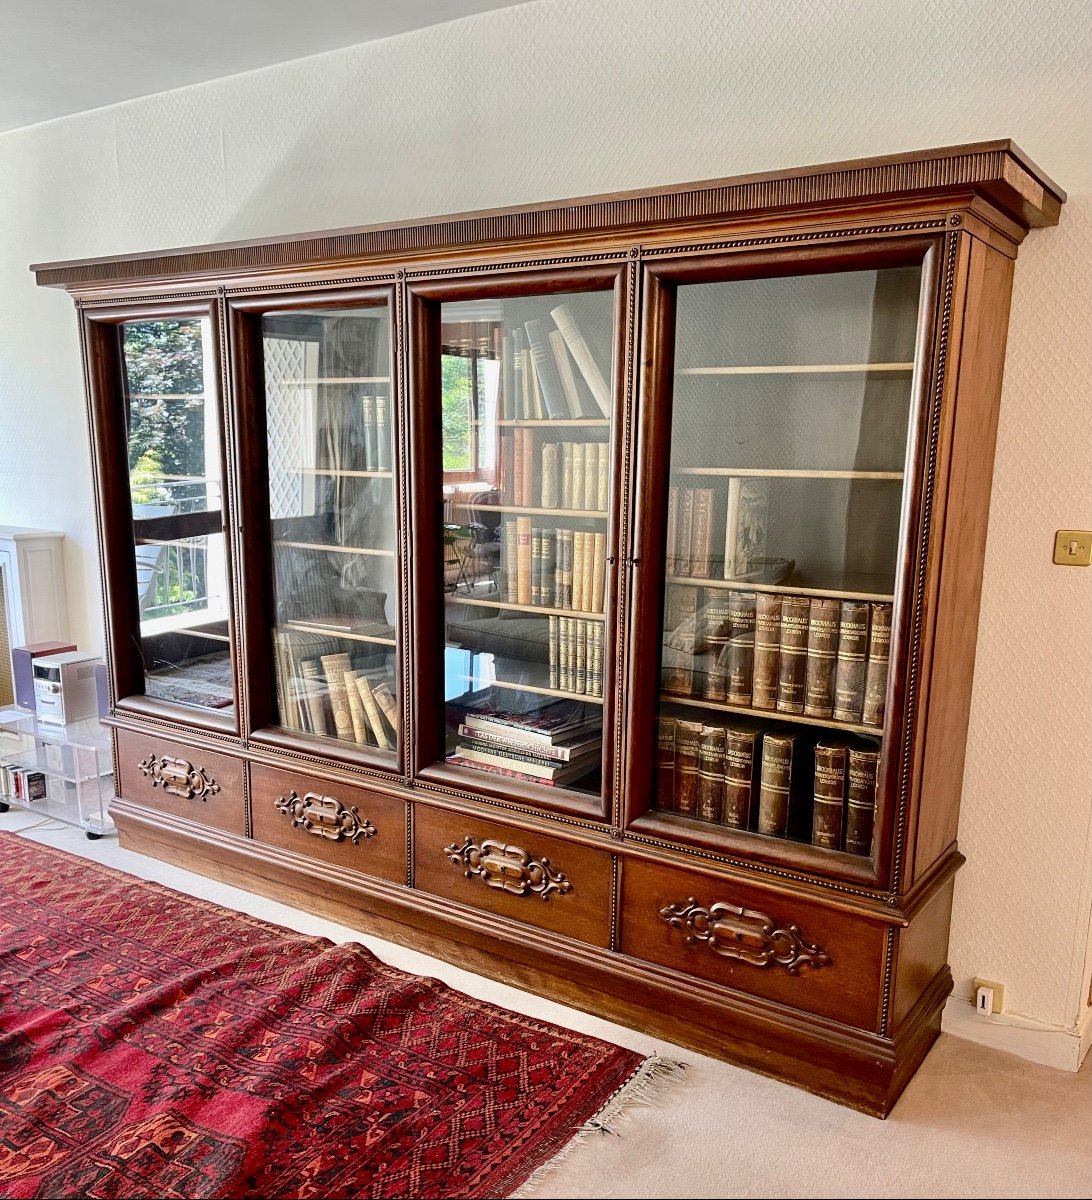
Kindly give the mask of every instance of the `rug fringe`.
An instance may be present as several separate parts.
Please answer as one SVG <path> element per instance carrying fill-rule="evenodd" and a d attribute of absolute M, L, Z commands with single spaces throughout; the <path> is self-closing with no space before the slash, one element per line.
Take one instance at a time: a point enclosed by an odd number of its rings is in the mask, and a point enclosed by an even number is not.
<path fill-rule="evenodd" d="M 597 1113 L 580 1126 L 572 1138 L 554 1155 L 530 1175 L 520 1188 L 510 1195 L 509 1200 L 524 1200 L 531 1195 L 539 1183 L 561 1163 L 569 1158 L 577 1148 L 596 1135 L 619 1135 L 619 1127 L 629 1120 L 632 1106 L 638 1104 L 659 1108 L 661 1096 L 665 1087 L 681 1080 L 685 1069 L 685 1063 L 655 1055 L 645 1059 L 625 1083 L 612 1094 Z"/>

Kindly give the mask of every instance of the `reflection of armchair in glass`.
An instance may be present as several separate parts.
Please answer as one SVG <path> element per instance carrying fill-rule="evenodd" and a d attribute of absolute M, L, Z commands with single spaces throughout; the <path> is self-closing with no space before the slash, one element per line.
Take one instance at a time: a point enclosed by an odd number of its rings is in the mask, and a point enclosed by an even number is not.
<path fill-rule="evenodd" d="M 502 503 L 502 494 L 499 489 L 492 488 L 467 497 L 470 537 L 469 557 L 470 561 L 470 573 L 475 581 L 482 576 L 488 577 L 491 591 L 500 592 L 499 576 L 502 551 L 502 515 L 494 508 Z"/>
<path fill-rule="evenodd" d="M 458 503 L 454 494 L 445 489 L 443 505 L 444 587 L 451 587 L 452 592 L 457 591 L 461 583 L 467 592 L 471 589 L 472 583 L 467 573 L 468 548 L 472 538 L 472 532 L 468 524 L 456 521 L 456 513 L 462 511 L 462 506 Z"/>

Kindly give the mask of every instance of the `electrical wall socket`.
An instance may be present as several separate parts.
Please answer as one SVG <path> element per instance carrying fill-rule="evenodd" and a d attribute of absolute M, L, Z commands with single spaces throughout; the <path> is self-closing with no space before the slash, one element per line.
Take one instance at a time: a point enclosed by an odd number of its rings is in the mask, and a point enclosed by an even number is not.
<path fill-rule="evenodd" d="M 974 1000 L 976 1012 L 980 1015 L 989 1017 L 1002 1011 L 1004 1002 L 1004 985 L 996 982 L 976 978 L 973 982 Z"/>

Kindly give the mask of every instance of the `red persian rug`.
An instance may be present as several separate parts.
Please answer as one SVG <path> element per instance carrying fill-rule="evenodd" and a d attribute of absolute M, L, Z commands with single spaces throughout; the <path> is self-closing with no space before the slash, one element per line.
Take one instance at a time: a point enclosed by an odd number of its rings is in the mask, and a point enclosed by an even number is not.
<path fill-rule="evenodd" d="M 338 945 L 259 921 L 12 835 L 0 835 L 0 1197 L 67 1197 L 505 1197 L 576 1139 L 676 1066 L 470 998 L 439 982 L 392 969 L 358 944 Z"/>

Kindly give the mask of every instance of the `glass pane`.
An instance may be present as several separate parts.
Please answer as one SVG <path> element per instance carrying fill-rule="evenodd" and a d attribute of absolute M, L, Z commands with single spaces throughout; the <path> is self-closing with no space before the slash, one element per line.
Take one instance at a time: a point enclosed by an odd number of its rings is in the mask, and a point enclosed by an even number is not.
<path fill-rule="evenodd" d="M 136 546 L 136 567 L 146 694 L 165 701 L 230 712 L 234 703 L 230 637 L 227 549 L 223 530 L 218 391 L 210 322 L 205 317 L 126 322 L 121 329 L 127 408 L 130 488 Z"/>
<path fill-rule="evenodd" d="M 448 761 L 500 776 L 598 794 L 602 786 L 604 606 L 610 478 L 613 295 L 608 291 L 444 304 L 442 308 L 442 364 L 443 561 L 446 625 L 445 693 Z"/>
<path fill-rule="evenodd" d="M 916 267 L 683 286 L 678 293 L 667 525 L 656 808 L 679 816 L 865 856 L 871 850 L 908 429 L 921 271 Z"/>
<path fill-rule="evenodd" d="M 363 746 L 393 761 L 398 739 L 398 703 L 395 647 L 398 595 L 396 564 L 396 509 L 393 472 L 389 313 L 385 306 L 337 310 L 280 312 L 262 317 L 276 623 L 273 647 L 280 724 L 288 729 Z"/>

